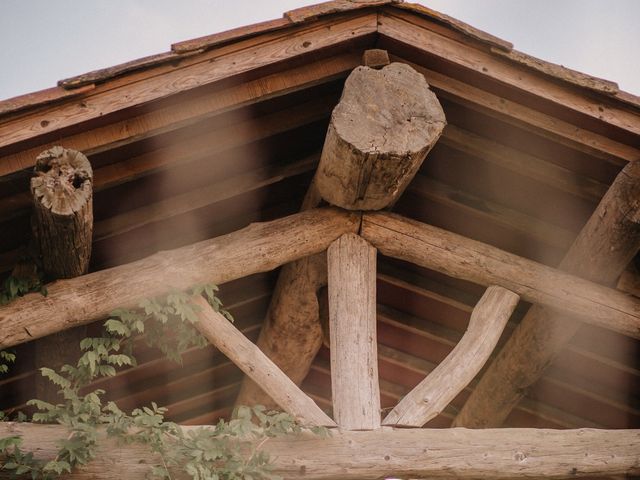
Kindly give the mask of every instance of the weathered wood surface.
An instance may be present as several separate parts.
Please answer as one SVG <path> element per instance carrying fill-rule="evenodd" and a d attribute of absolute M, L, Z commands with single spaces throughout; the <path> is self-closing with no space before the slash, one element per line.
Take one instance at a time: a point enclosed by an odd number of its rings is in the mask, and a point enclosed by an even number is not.
<path fill-rule="evenodd" d="M 160 252 L 141 260 L 67 280 L 61 280 L 48 285 L 48 297 L 37 294 L 29 294 L 0 309 L 0 348 L 7 347 L 105 317 L 115 308 L 136 305 L 141 299 L 163 294 L 172 289 L 183 289 L 206 282 L 222 283 L 256 273 L 271 270 L 282 264 L 325 250 L 333 240 L 345 233 L 358 230 L 360 216 L 332 209 L 316 209 L 269 222 L 254 224 L 235 232 L 170 251 Z"/>
<path fill-rule="evenodd" d="M 437 92 L 440 98 L 453 101 L 473 110 L 532 132 L 543 137 L 617 165 L 623 165 L 638 158 L 640 151 L 637 147 L 627 145 L 603 135 L 586 129 L 566 121 L 505 98 L 430 69 L 409 62 L 399 57 L 392 56 L 392 60 L 406 62 L 423 74 L 433 90 Z"/>
<path fill-rule="evenodd" d="M 311 434 L 272 438 L 262 444 L 261 449 L 269 454 L 274 466 L 273 474 L 281 476 L 285 479 L 326 480 L 370 480 L 393 477 L 404 478 L 429 478 L 502 479 L 518 477 L 570 478 L 601 475 L 631 475 L 640 473 L 640 430 L 601 430 L 489 429 L 485 430 L 451 429 L 396 429 L 385 428 L 373 431 L 332 431 L 330 438 L 320 438 Z M 161 459 L 146 448 L 138 445 L 118 445 L 113 442 L 100 442 L 95 459 L 86 466 L 67 477 L 71 480 L 110 480 L 114 478 L 129 480 L 144 478 L 151 466 L 161 464 Z M 68 436 L 64 427 L 23 423 L 0 423 L 0 436 L 23 435 L 25 449 L 37 449 L 37 457 L 54 458 L 57 451 L 56 442 Z M 183 479 L 185 475 L 175 472 L 174 478 Z"/>
<path fill-rule="evenodd" d="M 286 375 L 253 343 L 239 331 L 221 314 L 212 309 L 204 298 L 196 298 L 193 303 L 201 309 L 196 313 L 200 320 L 193 325 L 198 331 L 254 381 L 285 411 L 289 413 L 302 423 L 320 426 L 335 426 L 335 422 L 329 417 Z"/>
<path fill-rule="evenodd" d="M 89 160 L 80 152 L 56 146 L 41 153 L 36 159 L 34 174 L 30 182 L 30 188 L 33 205 L 32 228 L 45 275 L 51 279 L 73 278 L 85 274 L 88 270 L 91 253 L 93 226 L 93 172 Z M 56 370 L 66 363 L 74 364 L 80 353 L 79 343 L 86 335 L 84 327 L 78 327 L 63 332 L 59 332 L 41 339 L 35 346 L 35 368 L 48 367 Z M 35 381 L 37 398 L 54 404 L 62 401 L 57 392 L 59 388 L 43 376 L 37 375 Z"/>
<path fill-rule="evenodd" d="M 491 80 L 510 87 L 518 92 L 535 95 L 546 102 L 594 122 L 611 125 L 634 135 L 640 134 L 640 122 L 636 113 L 622 105 L 607 102 L 601 97 L 586 95 L 581 90 L 530 70 L 523 68 L 517 64 L 490 53 L 447 37 L 429 28 L 428 22 L 402 12 L 385 10 L 379 17 L 379 34 L 393 38 L 396 41 L 427 52 L 430 56 L 440 58 L 459 67 Z"/>
<path fill-rule="evenodd" d="M 541 376 L 557 355 L 564 348 L 582 324 L 574 318 L 534 305 L 529 311 L 482 377 L 478 385 L 455 420 L 455 425 L 478 428 L 499 426 L 530 388 Z M 640 162 L 634 162 L 627 165 L 617 177 L 561 263 L 559 268 L 563 270 L 592 281 L 612 285 L 640 248 Z"/>
<path fill-rule="evenodd" d="M 258 347 L 297 385 L 301 384 L 308 373 L 310 366 L 322 343 L 322 334 L 318 316 L 318 302 L 316 293 L 326 282 L 327 277 L 326 264 L 326 256 L 324 252 L 297 260 L 282 267 L 272 297 L 270 305 L 257 342 Z M 273 399 L 255 382 L 245 378 L 236 401 L 236 405 L 247 405 L 260 404 L 269 407 L 273 407 Z"/>
<path fill-rule="evenodd" d="M 335 420 L 341 429 L 352 430 L 370 430 L 380 427 L 380 392 L 379 388 L 376 323 L 376 249 L 356 234 L 345 234 L 331 244 L 327 252 L 329 317 L 330 327 L 331 372 L 333 408 Z"/>
<path fill-rule="evenodd" d="M 523 300 L 548 306 L 589 323 L 613 330 L 635 338 L 640 338 L 640 302 L 637 298 L 509 253 L 496 248 L 429 225 L 388 213 L 364 213 L 360 234 L 376 247 L 382 254 L 397 258 L 459 278 L 483 285 L 500 285 L 520 295 Z"/>
<path fill-rule="evenodd" d="M 317 186 L 323 199 L 332 204 L 355 210 L 378 210 L 391 205 L 402 193 L 441 134 L 446 122 L 441 106 L 421 74 L 405 64 L 394 63 L 377 70 L 365 66 L 356 68 L 347 79 L 340 102 L 333 111 L 316 177 Z"/>
<path fill-rule="evenodd" d="M 486 291 L 472 312 L 468 328 L 463 337 L 453 350 L 432 372 L 398 403 L 383 421 L 383 425 L 420 427 L 440 413 L 473 379 L 482 368 L 492 353 L 505 327 L 519 300 L 518 295 L 501 287 L 491 286 Z"/>

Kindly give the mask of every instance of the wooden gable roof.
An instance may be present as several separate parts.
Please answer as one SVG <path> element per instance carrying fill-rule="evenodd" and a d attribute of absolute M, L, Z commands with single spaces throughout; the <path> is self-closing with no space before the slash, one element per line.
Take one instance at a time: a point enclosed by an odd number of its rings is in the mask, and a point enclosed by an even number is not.
<path fill-rule="evenodd" d="M 0 270 L 7 274 L 28 243 L 30 206 L 28 182 L 36 155 L 53 144 L 84 151 L 95 171 L 95 222 L 92 270 L 99 270 L 235 230 L 251 222 L 272 219 L 297 211 L 316 166 L 331 110 L 339 98 L 345 77 L 360 63 L 364 49 L 386 48 L 393 60 L 407 63 L 423 74 L 443 105 L 448 122 L 445 132 L 394 211 L 551 266 L 557 265 L 619 171 L 629 162 L 640 159 L 640 100 L 609 83 L 516 52 L 510 44 L 423 6 L 398 2 L 338 0 L 285 13 L 284 18 L 172 45 L 170 52 L 61 81 L 56 88 L 0 102 Z M 445 357 L 464 332 L 473 306 L 484 290 L 479 286 L 389 258 L 381 258 L 378 276 L 378 319 L 382 407 L 391 407 Z M 637 340 L 596 327 L 584 326 L 507 419 L 506 426 L 637 428 L 640 423 L 640 369 Z M 240 372 L 213 348 L 186 352 L 183 370 L 161 359 L 159 353 L 140 347 L 140 365 L 104 382 L 124 409 L 153 400 L 168 405 L 172 420 L 201 425 L 229 413 L 243 377 Z M 221 294 L 248 338 L 257 338 L 276 277 L 271 272 L 224 284 Z M 28 361 L 0 381 L 1 408 L 19 407 L 33 395 L 34 366 Z M 330 407 L 328 349 L 322 347 L 302 385 L 322 407 Z M 448 426 L 473 387 L 468 388 L 429 426 Z M 503 344 L 528 307 L 521 305 L 502 339 Z M 631 265 L 620 285 L 630 285 L 636 277 Z M 21 358 L 28 358 L 33 342 L 19 346 Z"/>

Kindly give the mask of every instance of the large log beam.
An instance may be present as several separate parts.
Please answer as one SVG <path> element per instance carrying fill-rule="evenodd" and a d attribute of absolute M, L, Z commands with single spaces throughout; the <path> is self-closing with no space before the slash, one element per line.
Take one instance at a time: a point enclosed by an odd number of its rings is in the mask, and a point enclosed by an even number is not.
<path fill-rule="evenodd" d="M 376 249 L 358 235 L 346 234 L 332 243 L 327 252 L 328 266 L 328 301 L 329 307 L 332 395 L 334 416 L 340 428 L 350 430 L 368 430 L 380 428 L 380 392 L 379 388 L 376 322 Z"/>
<path fill-rule="evenodd" d="M 451 429 L 383 429 L 371 431 L 333 431 L 328 439 L 309 434 L 271 438 L 262 444 L 261 449 L 269 454 L 274 468 L 272 473 L 289 480 L 369 480 L 392 477 L 415 478 L 503 479 L 520 477 L 569 478 L 603 475 L 631 475 L 640 473 L 640 430 L 599 430 L 489 429 L 485 430 Z M 94 461 L 66 477 L 72 480 L 136 480 L 145 477 L 152 466 L 161 465 L 162 460 L 142 445 L 119 445 L 113 441 L 100 441 Z M 55 458 L 58 443 L 68 435 L 64 427 L 23 423 L 0 423 L 0 436 L 22 435 L 26 449 L 35 451 L 39 458 Z M 173 472 L 175 478 L 187 478 L 184 474 Z"/>
<path fill-rule="evenodd" d="M 257 343 L 258 347 L 298 386 L 308 374 L 312 362 L 321 346 L 322 334 L 319 320 L 317 291 L 327 284 L 326 254 L 322 253 L 303 258 L 285 265 L 281 269 Z M 272 409 L 278 404 L 260 386 L 249 377 L 244 377 L 235 405 L 262 405 Z M 300 207 L 302 211 L 317 207 L 321 202 L 321 198 L 313 180 Z"/>
<path fill-rule="evenodd" d="M 402 193 L 419 168 L 428 152 L 438 140 L 446 123 L 442 108 L 422 75 L 406 64 L 394 63 L 377 70 L 364 66 L 356 68 L 347 78 L 341 99 L 332 114 L 315 180 L 321 196 L 330 203 L 347 209 L 360 210 L 378 210 L 393 204 Z"/>
<path fill-rule="evenodd" d="M 86 156 L 80 152 L 56 146 L 43 152 L 37 157 L 33 176 L 30 183 L 33 206 L 32 226 L 35 242 L 40 255 L 44 272 L 48 279 L 63 279 L 76 277 L 87 273 L 91 254 L 93 227 L 93 171 L 90 163 Z M 57 370 L 66 363 L 73 364 L 80 355 L 80 342 L 86 335 L 85 327 L 78 327 L 41 338 L 35 349 L 35 368 L 47 367 Z M 62 400 L 58 393 L 58 387 L 42 376 L 36 376 L 35 383 L 37 398 L 55 404 Z"/>
<path fill-rule="evenodd" d="M 284 410 L 303 423 L 319 426 L 336 426 L 335 422 L 322 411 L 318 406 L 253 343 L 232 325 L 224 316 L 212 309 L 203 298 L 197 298 L 193 301 L 199 306 L 198 316 L 199 321 L 194 324 L 195 328 L 219 350 L 232 361 L 247 375 L 259 385 Z"/>
<path fill-rule="evenodd" d="M 572 317 L 640 339 L 640 300 L 624 293 L 574 276 L 445 230 L 389 213 L 364 213 L 360 234 L 385 255 L 400 259 L 456 277 L 482 285 L 499 285 L 520 295 L 524 300 L 554 308 Z"/>
<path fill-rule="evenodd" d="M 455 425 L 476 428 L 496 427 L 501 425 L 511 411 L 576 333 L 581 323 L 577 320 L 534 304 L 485 373 L 454 422 Z M 634 162 L 627 165 L 617 177 L 566 255 L 558 268 L 594 282 L 612 285 L 640 248 L 640 162 Z"/>
<path fill-rule="evenodd" d="M 345 233 L 358 231 L 360 216 L 332 209 L 317 209 L 268 222 L 253 224 L 241 230 L 174 250 L 157 253 L 144 259 L 120 266 L 67 280 L 61 280 L 48 285 L 48 297 L 37 294 L 27 295 L 0 309 L 0 349 L 103 318 L 116 308 L 136 305 L 141 299 L 161 295 L 172 289 L 184 290 L 196 284 L 211 282 L 219 284 L 256 273 L 271 270 L 285 263 L 326 250 L 331 242 Z"/>
<path fill-rule="evenodd" d="M 484 365 L 494 349 L 505 327 L 519 300 L 518 295 L 501 287 L 490 286 L 473 310 L 467 331 L 452 351 L 432 372 L 398 403 L 383 421 L 383 425 L 420 427 L 436 416 L 469 384 Z"/>

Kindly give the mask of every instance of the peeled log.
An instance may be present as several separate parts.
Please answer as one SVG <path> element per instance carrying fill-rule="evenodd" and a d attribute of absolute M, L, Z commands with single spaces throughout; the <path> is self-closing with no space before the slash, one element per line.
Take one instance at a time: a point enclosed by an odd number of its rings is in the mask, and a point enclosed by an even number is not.
<path fill-rule="evenodd" d="M 91 165 L 86 156 L 80 152 L 56 146 L 43 152 L 36 158 L 35 173 L 31 180 L 31 190 L 34 206 L 33 230 L 42 261 L 44 272 L 48 278 L 57 279 L 72 278 L 85 274 L 88 270 L 91 251 L 93 227 L 92 196 L 93 173 Z M 74 364 L 80 353 L 79 343 L 86 335 L 85 326 L 72 329 L 43 338 L 36 344 L 35 361 L 37 369 L 44 366 L 58 370 L 65 363 Z M 37 397 L 42 400 L 53 403 L 62 401 L 57 392 L 58 388 L 46 378 L 37 376 L 35 384 Z"/>
<path fill-rule="evenodd" d="M 407 65 L 399 63 L 393 63 L 377 71 L 365 66 L 357 67 L 347 78 L 341 100 L 333 111 L 315 180 L 322 198 L 332 204 L 351 210 L 379 210 L 391 205 L 402 193 L 443 131 L 446 121 L 441 106 L 422 75 Z"/>

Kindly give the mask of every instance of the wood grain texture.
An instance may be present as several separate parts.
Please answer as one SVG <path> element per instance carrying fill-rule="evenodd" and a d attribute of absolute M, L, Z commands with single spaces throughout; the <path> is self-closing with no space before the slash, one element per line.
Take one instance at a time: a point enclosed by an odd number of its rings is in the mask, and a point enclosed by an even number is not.
<path fill-rule="evenodd" d="M 631 475 L 640 473 L 640 430 L 609 430 L 489 429 L 485 430 L 449 429 L 396 429 L 385 428 L 374 431 L 333 431 L 328 439 L 309 434 L 271 438 L 260 447 L 271 456 L 274 468 L 272 473 L 288 480 L 376 480 L 382 478 L 462 478 L 466 479 L 569 478 L 603 475 Z M 123 446 L 111 441 L 100 441 L 95 459 L 66 478 L 73 480 L 107 480 L 115 478 L 130 480 L 144 478 L 152 466 L 161 465 L 161 459 L 146 448 L 135 444 Z M 24 438 L 24 448 L 36 450 L 39 458 L 54 458 L 57 452 L 57 442 L 69 435 L 61 426 L 3 422 L 0 426 L 0 437 L 19 435 Z M 172 472 L 175 478 L 182 480 L 186 477 L 179 472 Z"/>
<path fill-rule="evenodd" d="M 581 324 L 574 318 L 534 305 L 529 311 L 487 370 L 455 421 L 455 425 L 477 428 L 499 426 L 527 391 L 541 376 L 578 330 Z M 640 162 L 634 162 L 627 165 L 619 174 L 560 264 L 560 269 L 592 281 L 612 285 L 640 248 Z"/>
<path fill-rule="evenodd" d="M 549 306 L 575 318 L 636 338 L 640 338 L 640 301 L 634 297 L 506 252 L 496 248 L 429 225 L 388 213 L 364 213 L 360 234 L 375 246 L 382 254 L 401 259 L 455 277 L 483 285 L 499 285 L 520 295 L 524 300 Z"/>
<path fill-rule="evenodd" d="M 327 252 L 329 314 L 330 328 L 331 374 L 334 417 L 339 427 L 348 430 L 372 430 L 380 427 L 380 394 L 378 376 L 377 337 L 376 328 L 376 249 L 361 237 L 354 234 L 345 234 L 331 244 Z"/>
<path fill-rule="evenodd" d="M 222 283 L 256 273 L 271 270 L 282 264 L 325 250 L 332 241 L 344 233 L 358 231 L 359 216 L 331 209 L 317 209 L 264 223 L 253 224 L 239 231 L 173 250 L 157 253 L 141 260 L 67 280 L 61 280 L 48 285 L 48 297 L 37 294 L 30 294 L 0 308 L 0 330 L 3 334 L 0 340 L 0 348 L 7 347 L 78 325 L 86 324 L 104 317 L 116 308 L 136 305 L 141 299 L 160 295 L 172 289 L 182 290 L 201 283 Z"/>
<path fill-rule="evenodd" d="M 335 426 L 335 422 L 322 411 L 318 406 L 253 343 L 239 331 L 222 315 L 211 308 L 203 298 L 196 298 L 193 303 L 201 309 L 197 312 L 199 321 L 194 324 L 195 328 L 247 375 L 260 385 L 280 407 L 302 423 L 319 426 Z"/>
<path fill-rule="evenodd" d="M 353 210 L 378 210 L 393 204 L 402 193 L 421 165 L 428 152 L 437 141 L 446 123 L 442 108 L 422 76 L 409 66 L 397 62 L 378 70 L 363 66 L 356 68 L 348 77 L 339 103 L 333 111 L 316 176 L 316 184 L 323 199 L 334 205 Z"/>
<path fill-rule="evenodd" d="M 391 411 L 383 421 L 382 425 L 420 427 L 439 414 L 473 379 L 482 368 L 492 353 L 505 327 L 519 300 L 519 296 L 512 292 L 501 287 L 491 286 L 486 291 L 472 312 L 468 328 L 463 337 L 450 354 Z"/>

